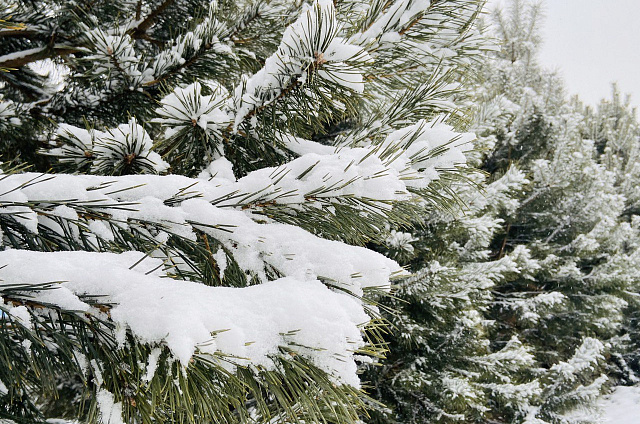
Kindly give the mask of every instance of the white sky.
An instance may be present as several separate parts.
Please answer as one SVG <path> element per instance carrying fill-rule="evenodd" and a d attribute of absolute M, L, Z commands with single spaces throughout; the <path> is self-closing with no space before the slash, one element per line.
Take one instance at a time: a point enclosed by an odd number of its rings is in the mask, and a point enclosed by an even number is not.
<path fill-rule="evenodd" d="M 600 98 L 609 96 L 611 83 L 616 81 L 622 92 L 632 94 L 632 104 L 640 107 L 640 0 L 544 0 L 546 15 L 543 30 L 544 42 L 540 56 L 541 63 L 546 67 L 559 69 L 564 78 L 569 94 L 577 93 L 588 104 L 595 104 Z M 508 4 L 508 0 L 489 0 L 490 9 L 498 4 Z"/>

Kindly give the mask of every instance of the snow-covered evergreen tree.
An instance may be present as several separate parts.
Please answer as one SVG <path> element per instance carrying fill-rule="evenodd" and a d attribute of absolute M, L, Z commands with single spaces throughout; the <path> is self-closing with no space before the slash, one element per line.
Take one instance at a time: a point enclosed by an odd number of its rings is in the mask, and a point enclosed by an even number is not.
<path fill-rule="evenodd" d="M 637 224 L 630 220 L 621 219 L 627 205 L 626 176 L 634 165 L 621 158 L 620 153 L 606 153 L 615 149 L 613 144 L 607 148 L 585 135 L 587 128 L 583 112 L 564 97 L 561 80 L 537 66 L 535 55 L 537 19 L 540 15 L 539 5 L 513 0 L 509 12 L 496 14 L 495 33 L 503 46 L 493 61 L 488 62 L 486 82 L 479 91 L 484 124 L 480 126 L 481 146 L 488 150 L 481 166 L 496 177 L 514 167 L 523 170 L 530 181 L 511 216 L 505 216 L 502 234 L 491 244 L 497 259 L 520 250 L 530 258 L 526 272 L 517 273 L 495 286 L 495 298 L 487 316 L 496 323 L 491 328 L 491 343 L 496 351 L 516 336 L 530 349 L 535 358 L 534 374 L 540 385 L 540 392 L 522 418 L 526 422 L 571 423 L 592 422 L 597 416 L 583 411 L 596 407 L 594 401 L 606 385 L 613 366 L 620 366 L 620 353 L 625 350 L 624 331 L 625 313 L 637 273 Z M 627 143 L 625 155 L 633 152 L 632 143 Z"/>
<path fill-rule="evenodd" d="M 338 1 L 82 0 L 0 1 L 0 85 L 0 140 L 4 172 L 0 178 L 0 225 L 4 249 L 0 253 L 0 419 L 33 423 L 52 417 L 106 423 L 356 422 L 366 403 L 356 368 L 380 353 L 376 301 L 393 279 L 407 273 L 394 261 L 364 247 L 366 243 L 380 244 L 446 197 L 438 190 L 461 173 L 471 136 L 453 129 L 461 120 L 454 100 L 479 44 L 471 28 L 481 2 L 457 0 Z"/>
<path fill-rule="evenodd" d="M 610 278 L 619 279 L 629 295 L 626 299 L 628 303 L 623 324 L 625 328 L 624 341 L 627 345 L 622 358 L 616 357 L 622 382 L 637 383 L 640 375 L 640 330 L 639 326 L 640 312 L 640 275 L 638 275 L 638 222 L 640 210 L 639 206 L 640 194 L 638 190 L 638 181 L 640 181 L 640 160 L 639 156 L 640 140 L 640 125 L 637 120 L 636 110 L 630 104 L 629 98 L 623 98 L 616 85 L 613 85 L 611 98 L 603 100 L 594 108 L 584 108 L 584 137 L 594 141 L 601 163 L 616 175 L 616 185 L 625 198 L 625 208 L 620 219 L 627 231 L 618 234 L 618 248 L 614 257 L 610 260 L 612 264 Z"/>
<path fill-rule="evenodd" d="M 423 228 L 411 234 L 413 258 L 410 262 L 414 274 L 399 283 L 394 299 L 388 303 L 390 320 L 393 324 L 389 344 L 390 353 L 381 367 L 370 367 L 366 376 L 372 380 L 377 398 L 393 409 L 379 410 L 372 422 L 449 423 L 495 421 L 511 407 L 513 416 L 539 393 L 539 384 L 527 369 L 534 364 L 534 357 L 516 336 L 499 351 L 491 352 L 488 328 L 492 325 L 482 316 L 491 303 L 493 287 L 500 282 L 521 272 L 529 258 L 517 251 L 498 260 L 491 259 L 490 245 L 503 221 L 496 216 L 513 210 L 514 199 L 528 182 L 523 173 L 515 168 L 479 192 L 478 187 L 483 181 L 479 175 L 465 183 L 457 183 L 458 202 L 445 211 L 436 211 L 429 215 Z M 388 240 L 394 247 L 399 239 L 407 240 L 410 236 L 399 237 Z M 503 404 L 504 410 L 496 407 Z"/>
<path fill-rule="evenodd" d="M 388 316 L 395 330 L 388 337 L 391 353 L 381 367 L 369 367 L 367 376 L 372 380 L 376 396 L 391 408 L 377 410 L 372 422 L 456 422 L 577 424 L 597 421 L 596 398 L 616 379 L 635 380 L 630 366 L 637 357 L 637 337 L 638 223 L 634 209 L 637 186 L 637 126 L 632 110 L 615 94 L 612 102 L 602 104 L 597 112 L 586 110 L 576 101 L 566 99 L 560 77 L 539 67 L 536 58 L 542 9 L 539 3 L 513 0 L 507 10 L 494 12 L 487 34 L 497 40 L 498 48 L 486 56 L 475 95 L 476 116 L 473 127 L 478 136 L 475 150 L 467 152 L 468 162 L 487 172 L 486 185 L 479 177 L 451 184 L 461 203 L 450 205 L 448 212 L 432 212 L 425 218 L 424 229 L 406 233 L 399 230 L 387 240 L 389 255 L 410 264 L 415 275 L 400 282 Z"/>

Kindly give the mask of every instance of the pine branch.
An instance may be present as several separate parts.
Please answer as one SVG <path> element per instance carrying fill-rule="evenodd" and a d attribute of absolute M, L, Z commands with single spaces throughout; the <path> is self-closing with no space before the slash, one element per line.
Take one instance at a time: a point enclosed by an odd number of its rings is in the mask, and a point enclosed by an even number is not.
<path fill-rule="evenodd" d="M 8 54 L 0 57 L 0 67 L 2 68 L 17 69 L 35 61 L 58 56 L 64 56 L 82 51 L 82 49 L 75 47 L 60 44 L 49 47 L 37 48 L 23 51 L 17 54 Z"/>
<path fill-rule="evenodd" d="M 0 38 L 7 38 L 11 37 L 20 38 L 37 38 L 39 37 L 44 38 L 49 36 L 50 34 L 44 32 L 36 29 L 31 29 L 27 26 L 23 26 L 15 29 L 0 29 Z"/>
<path fill-rule="evenodd" d="M 411 236 L 403 232 L 432 215 L 459 210 L 458 188 L 464 186 L 464 147 L 469 138 L 443 121 L 462 126 L 462 115 L 453 102 L 460 91 L 449 85 L 465 72 L 461 63 L 475 53 L 471 40 L 449 43 L 468 22 L 468 1 L 376 1 L 368 11 L 366 2 L 313 1 L 219 2 L 180 0 L 77 2 L 52 1 L 46 14 L 36 13 L 36 3 L 24 3 L 27 31 L 60 27 L 70 36 L 28 53 L 38 36 L 29 33 L 0 35 L 3 53 L 24 50 L 4 59 L 34 61 L 26 55 L 69 56 L 59 91 L 49 87 L 47 100 L 34 107 L 20 91 L 18 77 L 28 70 L 4 75 L 18 80 L 0 104 L 2 136 L 9 132 L 25 153 L 27 138 L 47 143 L 45 152 L 62 174 L 15 174 L 0 175 L 0 230 L 6 248 L 0 256 L 0 293 L 7 302 L 0 305 L 0 350 L 13 356 L 0 356 L 0 385 L 10 392 L 0 398 L 27 407 L 9 412 L 16 422 L 63 416 L 82 421 L 258 423 L 290 422 L 352 424 L 380 405 L 361 394 L 357 367 L 368 358 L 380 359 L 385 348 L 379 311 L 390 312 L 401 300 L 383 301 L 391 284 L 408 273 L 395 261 L 383 255 L 390 235 Z M 442 303 L 462 305 L 455 318 L 471 303 L 460 299 L 473 292 L 468 284 L 437 296 Z M 457 320 L 456 341 L 476 332 L 471 315 Z M 6 285 L 28 280 L 62 282 L 9 292 Z M 421 393 L 413 395 L 434 411 L 457 412 Z M 357 35 L 361 28 L 383 26 L 387 17 L 393 22 L 372 37 Z M 456 54 L 442 63 L 455 69 L 439 74 L 432 58 Z M 442 241 L 451 256 L 461 249 L 454 240 Z M 461 280 L 479 285 L 478 276 L 469 271 Z M 443 352 L 451 346 L 441 340 L 429 346 Z M 453 378 L 467 370 L 452 360 Z M 414 299 L 428 298 L 429 290 L 416 289 Z M 442 4 L 438 14 L 419 10 Z M 416 363 L 392 358 L 399 368 Z"/>
<path fill-rule="evenodd" d="M 174 0 L 164 0 L 161 4 L 150 13 L 138 24 L 128 30 L 127 33 L 133 38 L 143 38 L 146 36 L 146 32 L 151 26 L 155 24 L 156 19 L 170 6 L 176 1 Z"/>

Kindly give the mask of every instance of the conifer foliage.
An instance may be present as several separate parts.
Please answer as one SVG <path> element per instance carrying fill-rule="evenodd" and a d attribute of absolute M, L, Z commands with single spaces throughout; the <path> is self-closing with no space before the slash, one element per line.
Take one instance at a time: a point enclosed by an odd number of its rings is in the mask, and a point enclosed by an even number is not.
<path fill-rule="evenodd" d="M 540 68 L 535 57 L 540 6 L 514 0 L 509 11 L 497 15 L 496 31 L 502 38 L 503 49 L 487 70 L 487 82 L 480 91 L 484 103 L 495 112 L 479 133 L 486 146 L 491 148 L 483 166 L 497 176 L 515 167 L 525 172 L 530 182 L 518 198 L 515 213 L 504 217 L 503 231 L 493 243 L 497 258 L 519 250 L 527 252 L 530 260 L 527 267 L 495 287 L 495 300 L 487 315 L 493 322 L 491 341 L 495 349 L 517 337 L 531 349 L 537 366 L 528 378 L 539 382 L 540 388 L 529 407 L 519 410 L 526 422 L 571 423 L 594 422 L 597 418 L 594 401 L 610 384 L 634 378 L 624 357 L 628 349 L 625 310 L 637 310 L 637 223 L 626 211 L 630 202 L 628 187 L 635 180 L 630 171 L 637 165 L 635 154 L 639 134 L 627 125 L 626 143 L 623 131 L 604 140 L 579 103 L 567 100 L 559 77 Z"/>
<path fill-rule="evenodd" d="M 468 163 L 484 171 L 486 177 L 454 182 L 450 187 L 460 201 L 444 213 L 438 210 L 427 215 L 423 227 L 387 239 L 388 253 L 415 273 L 399 283 L 395 298 L 388 301 L 392 311 L 386 316 L 397 330 L 387 338 L 391 352 L 380 367 L 367 366 L 367 376 L 373 383 L 375 396 L 389 407 L 375 410 L 372 423 L 471 423 L 581 424 L 599 422 L 596 400 L 612 385 L 637 382 L 639 305 L 637 187 L 639 132 L 634 110 L 616 93 L 594 110 L 566 97 L 561 78 L 538 65 L 539 31 L 543 12 L 540 4 L 523 0 L 512 0 L 507 9 L 492 12 L 484 34 L 496 41 L 496 48 L 484 56 L 474 94 L 475 119 L 471 127 L 478 137 L 473 151 L 467 152 Z"/>
<path fill-rule="evenodd" d="M 480 44 L 471 28 L 482 2 L 455 0 L 339 1 L 79 0 L 0 0 L 0 85 L 0 137 L 3 171 L 0 177 L 0 225 L 4 250 L 0 252 L 0 418 L 28 424 L 51 418 L 110 423 L 356 422 L 367 403 L 356 369 L 381 352 L 376 301 L 394 279 L 407 273 L 398 263 L 363 246 L 382 243 L 442 200 L 443 183 L 459 178 L 472 137 L 454 130 L 461 117 L 453 100 Z"/>

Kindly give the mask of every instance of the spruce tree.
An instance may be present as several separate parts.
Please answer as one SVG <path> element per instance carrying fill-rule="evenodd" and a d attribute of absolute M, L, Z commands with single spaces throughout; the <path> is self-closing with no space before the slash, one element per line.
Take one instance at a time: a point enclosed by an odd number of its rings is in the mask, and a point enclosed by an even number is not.
<path fill-rule="evenodd" d="M 497 41 L 497 49 L 485 55 L 471 103 L 476 113 L 471 129 L 478 135 L 474 150 L 466 152 L 468 163 L 484 170 L 488 179 L 474 177 L 448 185 L 457 198 L 446 213 L 434 210 L 425 216 L 422 228 L 408 232 L 397 230 L 387 241 L 390 256 L 409 265 L 415 274 L 399 283 L 395 298 L 388 301 L 393 331 L 387 338 L 391 352 L 380 367 L 368 366 L 367 375 L 373 382 L 377 398 L 390 406 L 375 413 L 371 422 L 459 422 L 553 424 L 593 423 L 598 421 L 596 400 L 612 383 L 636 381 L 633 371 L 637 360 L 638 224 L 634 208 L 637 196 L 637 127 L 633 112 L 618 95 L 595 111 L 584 109 L 577 100 L 567 100 L 560 77 L 538 65 L 539 28 L 543 13 L 541 5 L 522 0 L 512 0 L 508 9 L 495 11 L 484 34 Z"/>
<path fill-rule="evenodd" d="M 528 182 L 523 173 L 514 169 L 498 180 L 478 190 L 484 179 L 480 175 L 456 184 L 457 201 L 449 209 L 430 213 L 422 228 L 401 237 L 397 233 L 388 240 L 394 254 L 401 240 L 411 240 L 412 258 L 408 261 L 415 274 L 399 283 L 395 296 L 388 304 L 388 319 L 394 324 L 388 338 L 390 353 L 379 367 L 370 366 L 366 375 L 374 384 L 376 398 L 388 405 L 389 409 L 376 411 L 371 422 L 445 423 L 496 422 L 501 417 L 495 403 L 509 405 L 517 412 L 529 405 L 539 390 L 539 383 L 533 378 L 527 379 L 528 368 L 534 365 L 533 355 L 516 336 L 499 351 L 490 351 L 490 322 L 483 317 L 492 300 L 492 289 L 503 280 L 525 272 L 530 258 L 525 252 L 517 251 L 493 261 L 489 247 L 503 221 L 496 215 L 513 210 L 514 199 Z"/>
<path fill-rule="evenodd" d="M 614 361 L 618 371 L 613 375 L 624 383 L 638 383 L 640 375 L 640 343 L 639 330 L 640 306 L 638 293 L 640 293 L 638 269 L 638 220 L 640 195 L 637 182 L 640 178 L 640 160 L 639 156 L 640 138 L 640 125 L 637 120 L 636 109 L 631 106 L 629 96 L 623 97 L 616 85 L 612 85 L 612 97 L 602 100 L 595 108 L 576 105 L 583 112 L 584 118 L 583 131 L 584 137 L 593 140 L 599 155 L 599 161 L 615 175 L 617 188 L 625 196 L 625 205 L 620 220 L 626 231 L 618 234 L 619 242 L 615 256 L 609 261 L 614 265 L 609 267 L 611 279 L 618 279 L 629 294 L 625 299 L 628 303 L 623 321 L 625 330 L 621 341 L 625 348 L 620 352 L 614 352 Z"/>
<path fill-rule="evenodd" d="M 489 150 L 481 166 L 496 177 L 514 167 L 524 170 L 530 183 L 518 199 L 518 205 L 511 216 L 505 216 L 502 234 L 495 238 L 492 245 L 496 260 L 517 250 L 527 252 L 531 259 L 529 272 L 516 274 L 496 285 L 493 303 L 486 316 L 496 323 L 491 328 L 491 340 L 494 350 L 498 350 L 515 336 L 531 349 L 536 361 L 531 374 L 540 384 L 540 390 L 529 408 L 513 418 L 526 422 L 567 423 L 595 422 L 595 401 L 615 376 L 614 367 L 625 367 L 620 354 L 625 351 L 624 332 L 625 313 L 634 291 L 637 259 L 637 230 L 634 224 L 622 219 L 627 201 L 624 187 L 628 172 L 623 169 L 633 165 L 614 160 L 607 148 L 585 135 L 586 127 L 583 111 L 574 103 L 566 100 L 561 81 L 554 75 L 540 68 L 535 59 L 537 21 L 540 15 L 540 6 L 514 0 L 508 13 L 496 13 L 496 33 L 503 48 L 487 66 L 486 84 L 478 91 L 487 110 L 502 110 L 502 113 L 484 113 L 489 118 L 482 127 L 480 144 Z"/>
<path fill-rule="evenodd" d="M 479 43 L 471 29 L 481 2 L 457 0 L 338 1 L 78 0 L 0 0 L 0 85 L 0 139 L 3 164 L 0 225 L 4 250 L 0 252 L 0 418 L 24 424 L 59 418 L 102 423 L 307 422 L 355 423 L 371 403 L 360 389 L 357 367 L 382 353 L 377 302 L 392 280 L 407 273 L 395 262 L 365 247 L 384 244 L 393 231 L 420 220 L 426 211 L 446 200 L 443 183 L 460 177 L 470 136 L 458 132 L 463 117 L 454 102 Z"/>

